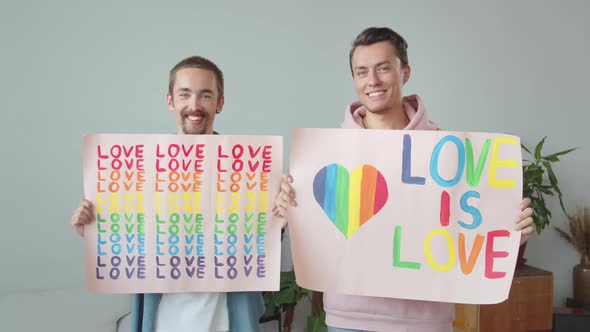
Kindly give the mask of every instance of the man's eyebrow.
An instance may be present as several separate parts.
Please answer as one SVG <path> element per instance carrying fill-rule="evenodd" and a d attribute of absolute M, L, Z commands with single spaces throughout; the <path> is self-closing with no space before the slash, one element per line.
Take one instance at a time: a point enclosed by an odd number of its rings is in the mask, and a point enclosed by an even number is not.
<path fill-rule="evenodd" d="M 209 89 L 203 89 L 199 91 L 199 94 L 207 94 L 205 93 L 213 94 L 213 90 Z"/>
<path fill-rule="evenodd" d="M 376 64 L 376 68 L 377 67 L 387 64 L 390 64 L 390 61 L 386 60 L 387 61 L 383 61 Z"/>
<path fill-rule="evenodd" d="M 374 67 L 378 67 L 386 64 L 391 64 L 391 62 L 387 60 L 380 62 L 375 65 L 374 66 Z M 353 68 L 355 69 L 353 70 L 362 69 L 366 70 L 368 68 L 365 66 L 358 66 Z"/>
<path fill-rule="evenodd" d="M 177 89 L 177 92 L 188 92 L 192 91 L 188 88 L 181 88 Z"/>

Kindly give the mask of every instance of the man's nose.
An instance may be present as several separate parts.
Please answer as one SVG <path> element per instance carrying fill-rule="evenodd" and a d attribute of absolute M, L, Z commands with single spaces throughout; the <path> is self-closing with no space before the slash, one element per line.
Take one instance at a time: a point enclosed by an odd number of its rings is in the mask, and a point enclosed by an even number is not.
<path fill-rule="evenodd" d="M 194 96 L 190 98 L 189 102 L 189 106 L 191 110 L 196 110 L 200 109 L 200 102 L 198 97 L 196 96 Z"/>
<path fill-rule="evenodd" d="M 379 77 L 375 71 L 369 71 L 368 76 L 368 84 L 371 86 L 377 85 L 381 83 L 381 81 Z"/>

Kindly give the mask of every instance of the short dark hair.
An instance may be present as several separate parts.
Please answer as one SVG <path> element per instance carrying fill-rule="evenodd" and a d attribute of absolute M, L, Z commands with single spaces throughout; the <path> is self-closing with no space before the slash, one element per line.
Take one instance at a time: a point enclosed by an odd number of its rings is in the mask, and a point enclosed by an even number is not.
<path fill-rule="evenodd" d="M 220 98 L 224 96 L 224 87 L 223 74 L 216 64 L 209 60 L 203 57 L 199 56 L 192 56 L 182 60 L 173 67 L 170 72 L 169 79 L 169 93 L 172 95 L 176 77 L 176 74 L 179 70 L 187 68 L 197 68 L 210 71 L 214 73 L 216 77 L 218 93 Z"/>
<path fill-rule="evenodd" d="M 401 62 L 403 67 L 408 65 L 407 49 L 408 45 L 405 39 L 401 35 L 389 28 L 385 27 L 369 27 L 360 33 L 353 42 L 349 55 L 349 64 L 352 73 L 352 59 L 355 49 L 359 46 L 368 46 L 385 41 L 389 42 L 394 48 Z"/>

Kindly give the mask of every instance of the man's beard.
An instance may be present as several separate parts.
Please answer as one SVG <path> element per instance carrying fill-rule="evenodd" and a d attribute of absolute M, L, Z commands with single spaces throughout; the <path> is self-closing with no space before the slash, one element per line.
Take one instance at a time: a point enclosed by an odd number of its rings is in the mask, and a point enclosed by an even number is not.
<path fill-rule="evenodd" d="M 209 118 L 207 113 L 203 111 L 198 110 L 196 111 L 192 111 L 182 110 L 181 113 L 182 125 L 182 129 L 183 133 L 188 135 L 197 134 L 195 135 L 202 134 L 206 134 L 207 126 Z M 203 118 L 201 124 L 195 128 L 187 123 L 187 115 L 201 116 Z M 190 129 L 188 129 L 192 127 L 194 128 L 191 132 Z"/>

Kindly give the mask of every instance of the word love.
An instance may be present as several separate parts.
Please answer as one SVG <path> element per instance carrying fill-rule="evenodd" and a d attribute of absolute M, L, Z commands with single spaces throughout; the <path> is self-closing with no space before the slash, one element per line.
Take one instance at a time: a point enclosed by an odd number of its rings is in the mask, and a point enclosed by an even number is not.
<path fill-rule="evenodd" d="M 144 144 L 139 145 L 133 145 L 129 146 L 121 145 L 113 145 L 106 155 L 102 150 L 102 145 L 97 145 L 98 161 L 98 170 L 105 170 L 108 168 L 102 163 L 111 158 L 110 168 L 114 170 L 120 170 L 124 165 L 127 170 L 136 169 L 140 171 L 144 171 Z"/>
<path fill-rule="evenodd" d="M 485 252 L 485 270 L 484 274 L 485 278 L 492 279 L 502 278 L 506 276 L 506 272 L 498 272 L 493 270 L 494 258 L 504 258 L 508 256 L 508 251 L 494 251 L 494 240 L 499 237 L 510 237 L 510 232 L 506 230 L 496 230 L 487 232 L 486 236 L 477 233 L 468 258 L 466 254 L 466 236 L 462 233 L 458 233 L 458 240 L 456 245 L 451 234 L 445 228 L 439 228 L 428 233 L 424 242 L 424 255 L 428 263 L 433 270 L 440 272 L 446 272 L 451 270 L 456 264 L 457 257 L 458 257 L 461 270 L 463 274 L 467 275 L 471 274 L 480 255 L 485 240 L 486 243 Z M 395 267 L 419 270 L 422 265 L 421 263 L 401 260 L 402 226 L 395 226 L 393 242 L 393 266 Z M 442 236 L 447 246 L 448 261 L 444 264 L 440 264 L 434 259 L 431 247 L 431 243 L 436 236 Z M 457 247 L 458 254 L 454 248 Z"/>
<path fill-rule="evenodd" d="M 265 246 L 267 201 L 269 174 L 272 164 L 272 145 L 253 146 L 249 145 L 235 144 L 225 151 L 222 146 L 218 146 L 217 161 L 217 188 L 215 209 L 214 258 L 214 274 L 216 279 L 236 279 L 241 272 L 247 278 L 251 276 L 261 279 L 266 277 L 266 255 Z M 241 237 L 237 230 L 243 231 L 243 243 L 240 243 Z M 254 211 L 258 209 L 257 218 Z"/>
<path fill-rule="evenodd" d="M 519 168 L 519 163 L 515 160 L 503 160 L 499 159 L 499 154 L 500 146 L 506 144 L 520 146 L 515 139 L 507 137 L 500 137 L 492 139 L 486 139 L 484 143 L 476 167 L 474 163 L 473 145 L 467 137 L 464 144 L 457 136 L 449 135 L 442 138 L 437 144 L 432 152 L 429 168 L 431 177 L 439 186 L 446 187 L 452 187 L 458 184 L 463 177 L 464 170 L 466 173 L 466 181 L 469 186 L 474 187 L 478 187 L 484 168 L 489 153 L 490 145 L 492 150 L 488 176 L 488 183 L 491 188 L 515 188 L 515 181 L 511 179 L 497 179 L 498 168 Z M 405 134 L 403 138 L 402 167 L 402 182 L 408 184 L 425 185 L 425 177 L 421 176 L 414 176 L 411 174 L 412 156 L 412 141 L 410 135 Z M 442 149 L 448 143 L 454 145 L 457 151 L 457 168 L 453 177 L 449 179 L 444 179 L 439 172 L 439 162 Z"/>
<path fill-rule="evenodd" d="M 231 167 L 232 172 L 241 172 L 244 168 L 245 164 L 243 159 L 247 158 L 247 171 L 252 172 L 257 172 L 260 166 L 262 172 L 267 173 L 271 171 L 271 161 L 272 163 L 271 150 L 272 146 L 266 144 L 264 147 L 260 146 L 256 148 L 248 146 L 248 154 L 244 156 L 245 150 L 244 146 L 240 144 L 236 144 L 231 149 L 231 156 L 233 160 Z M 228 171 L 227 169 L 222 167 L 223 159 L 231 157 L 228 154 L 224 153 L 222 146 L 218 146 L 218 153 L 217 170 L 220 174 Z M 262 165 L 259 160 L 253 161 L 257 159 L 259 154 L 262 154 Z"/>
<path fill-rule="evenodd" d="M 204 149 L 206 144 L 193 144 L 189 145 L 181 144 L 169 144 L 167 149 L 162 149 L 159 143 L 156 147 L 156 168 L 157 172 L 176 171 L 190 171 L 198 173 L 203 172 L 203 162 L 205 158 Z M 167 164 L 162 160 L 168 159 Z"/>
<path fill-rule="evenodd" d="M 100 193 L 106 192 L 115 193 L 123 188 L 126 191 L 142 192 L 144 190 L 143 186 L 145 182 L 144 153 L 144 145 L 132 145 L 128 146 L 122 145 L 113 145 L 108 151 L 108 153 L 103 152 L 103 147 L 98 144 L 97 149 L 98 158 L 97 161 L 98 165 L 97 182 L 97 192 Z"/>

